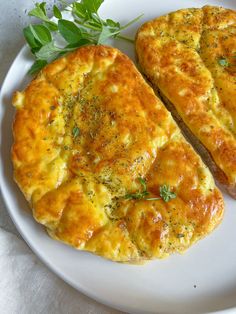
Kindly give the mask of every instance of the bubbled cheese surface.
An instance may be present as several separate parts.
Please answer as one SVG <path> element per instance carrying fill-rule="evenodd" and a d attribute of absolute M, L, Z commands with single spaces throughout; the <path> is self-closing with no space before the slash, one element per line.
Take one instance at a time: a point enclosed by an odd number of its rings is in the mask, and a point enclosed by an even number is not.
<path fill-rule="evenodd" d="M 81 250 L 86 250 L 115 261 L 136 263 L 155 258 L 165 257 L 174 252 L 183 252 L 192 244 L 213 230 L 221 221 L 224 208 L 222 196 L 216 187 L 209 171 L 198 156 L 186 141 L 169 113 L 142 77 L 129 58 L 116 49 L 103 46 L 88 46 L 79 49 L 45 67 L 23 92 L 16 92 L 13 102 L 17 109 L 13 130 L 14 134 L 14 142 L 12 152 L 15 179 L 30 204 L 34 218 L 45 226 L 50 236 Z M 140 177 L 146 180 L 150 197 L 159 197 L 159 187 L 164 184 L 169 184 L 178 197 L 169 202 L 125 199 L 126 193 L 134 193 L 140 190 Z"/>
<path fill-rule="evenodd" d="M 236 193 L 236 57 L 236 11 L 212 6 L 206 6 L 200 9 L 183 9 L 155 19 L 142 25 L 137 34 L 136 41 L 136 48 L 138 59 L 144 73 L 161 92 L 171 102 L 186 125 L 207 149 L 216 164 L 222 172 L 217 178 L 221 183 L 226 185 Z M 222 65 L 220 60 L 226 60 L 229 66 Z"/>

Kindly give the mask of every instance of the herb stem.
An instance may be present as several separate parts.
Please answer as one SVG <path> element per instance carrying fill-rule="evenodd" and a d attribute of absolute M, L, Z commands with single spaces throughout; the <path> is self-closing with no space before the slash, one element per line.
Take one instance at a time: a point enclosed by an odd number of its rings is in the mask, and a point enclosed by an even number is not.
<path fill-rule="evenodd" d="M 131 25 L 136 22 L 142 17 L 143 17 L 144 14 L 142 14 L 140 15 L 126 24 L 120 28 L 120 31 L 125 29 L 129 27 Z"/>
<path fill-rule="evenodd" d="M 118 35 L 117 38 L 128 41 L 128 42 L 133 43 L 134 43 L 134 40 L 126 36 L 120 35 Z"/>
<path fill-rule="evenodd" d="M 146 198 L 145 200 L 151 201 L 154 200 L 160 200 L 162 198 L 158 197 L 153 197 L 155 198 Z"/>
<path fill-rule="evenodd" d="M 97 27 L 95 27 L 85 23 L 81 24 L 81 25 L 89 29 L 97 31 L 101 31 L 101 29 Z"/>
<path fill-rule="evenodd" d="M 95 31 L 101 32 L 101 28 L 99 27 L 93 26 L 89 24 L 82 22 L 77 19 L 76 18 L 75 22 L 83 27 L 84 27 L 85 30 L 87 28 Z M 95 34 L 94 36 L 96 36 Z"/>
<path fill-rule="evenodd" d="M 162 199 L 163 201 L 168 202 L 172 199 L 176 198 L 176 194 L 175 193 L 171 191 L 170 186 L 165 184 L 160 186 L 159 190 L 160 194 L 160 197 L 145 198 L 151 193 L 147 190 L 146 180 L 141 177 L 137 178 L 142 186 L 142 190 L 135 193 L 130 193 L 125 195 L 124 198 L 131 200 L 131 199 L 142 200 L 153 201 Z"/>

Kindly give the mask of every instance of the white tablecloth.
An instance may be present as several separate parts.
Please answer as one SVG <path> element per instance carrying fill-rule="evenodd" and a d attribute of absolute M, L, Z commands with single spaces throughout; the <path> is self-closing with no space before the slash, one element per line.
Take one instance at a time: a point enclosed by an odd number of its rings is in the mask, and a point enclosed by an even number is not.
<path fill-rule="evenodd" d="M 120 313 L 96 302 L 78 292 L 66 284 L 43 265 L 37 257 L 31 251 L 22 239 L 10 219 L 0 196 L 0 299 L 0 314 L 7 314 L 85 314 L 115 314 Z M 0 22 L 0 87 L 10 65 L 17 53 L 24 43 L 22 35 L 22 29 L 28 21 L 27 12 L 33 5 L 33 0 L 0 0 L 1 7 Z M 60 1 L 47 0 L 49 6 Z"/>
<path fill-rule="evenodd" d="M 76 290 L 69 286 L 45 267 L 20 238 L 12 232 L 5 231 L 5 228 L 0 228 L 0 274 L 1 278 L 0 283 L 0 313 L 5 314 L 55 314 L 98 314 L 119 313 L 102 305 L 101 305 L 76 291 Z M 2 218 L 2 212 L 1 210 L 0 219 Z"/>

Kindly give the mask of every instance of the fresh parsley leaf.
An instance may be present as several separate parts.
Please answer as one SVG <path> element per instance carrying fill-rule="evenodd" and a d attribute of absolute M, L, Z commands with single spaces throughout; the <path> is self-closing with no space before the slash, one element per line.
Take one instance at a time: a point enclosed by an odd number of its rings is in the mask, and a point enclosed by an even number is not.
<path fill-rule="evenodd" d="M 172 199 L 176 198 L 176 194 L 170 190 L 170 186 L 168 185 L 162 185 L 159 190 L 160 192 L 160 197 L 147 198 L 145 197 L 151 193 L 147 190 L 147 187 L 146 182 L 143 178 L 139 177 L 138 179 L 139 181 L 142 186 L 142 190 L 135 193 L 129 193 L 124 196 L 125 199 L 142 199 L 150 201 L 153 201 L 162 199 L 166 202 L 170 201 Z"/>
<path fill-rule="evenodd" d="M 40 71 L 43 67 L 47 65 L 47 61 L 43 60 L 36 60 L 34 64 L 33 64 L 28 72 L 28 73 L 32 75 Z"/>
<path fill-rule="evenodd" d="M 150 193 L 147 191 L 146 182 L 143 178 L 139 177 L 138 179 L 139 181 L 142 186 L 142 191 L 139 191 L 135 193 L 129 193 L 124 196 L 125 199 L 145 199 L 145 195 L 146 196 Z"/>
<path fill-rule="evenodd" d="M 82 34 L 80 29 L 72 22 L 67 20 L 62 19 L 58 21 L 58 29 L 63 38 L 69 43 L 71 44 L 76 43 L 82 38 Z"/>
<path fill-rule="evenodd" d="M 222 57 L 218 59 L 218 64 L 222 66 L 223 67 L 228 67 L 229 65 L 229 60 L 228 62 L 227 58 Z"/>
<path fill-rule="evenodd" d="M 160 186 L 160 190 L 159 188 L 161 198 L 166 202 L 168 202 L 172 199 L 176 198 L 176 194 L 170 190 L 170 186 L 165 184 L 165 185 Z"/>
<path fill-rule="evenodd" d="M 55 4 L 53 7 L 53 12 L 54 16 L 58 19 L 62 19 L 62 15 L 59 9 Z"/>
<path fill-rule="evenodd" d="M 141 184 L 143 188 L 143 191 L 147 191 L 146 181 L 142 178 L 140 176 L 138 179 Z"/>
<path fill-rule="evenodd" d="M 166 202 L 168 202 L 172 199 L 176 198 L 176 194 L 170 190 L 170 186 L 166 185 L 160 186 L 160 190 L 159 188 L 160 193 L 160 197 L 147 198 L 146 200 L 151 201 L 159 200 L 161 199 Z"/>
<path fill-rule="evenodd" d="M 80 129 L 76 126 L 72 129 L 72 134 L 74 138 L 77 138 L 78 137 L 80 133 Z"/>

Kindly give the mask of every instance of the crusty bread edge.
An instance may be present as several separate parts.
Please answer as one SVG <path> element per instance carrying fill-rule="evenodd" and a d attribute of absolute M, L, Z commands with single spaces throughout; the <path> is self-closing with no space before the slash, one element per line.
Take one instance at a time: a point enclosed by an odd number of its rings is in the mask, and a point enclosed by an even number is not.
<path fill-rule="evenodd" d="M 219 167 L 215 162 L 211 154 L 198 138 L 197 138 L 185 123 L 170 100 L 161 92 L 161 90 L 154 88 L 156 92 L 162 100 L 166 107 L 171 113 L 173 117 L 177 123 L 187 141 L 190 142 L 195 150 L 201 157 L 204 162 L 208 167 L 212 173 L 220 188 L 227 191 L 232 197 L 236 199 L 236 185 L 232 185 L 230 184 L 226 175 Z"/>

